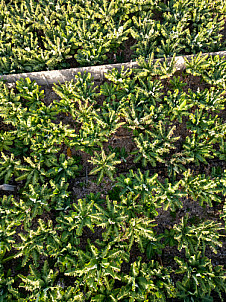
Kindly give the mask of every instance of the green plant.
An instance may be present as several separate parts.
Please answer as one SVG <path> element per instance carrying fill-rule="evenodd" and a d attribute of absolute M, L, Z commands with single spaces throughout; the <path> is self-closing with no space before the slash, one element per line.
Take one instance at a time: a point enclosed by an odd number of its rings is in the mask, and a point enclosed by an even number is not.
<path fill-rule="evenodd" d="M 90 159 L 89 162 L 97 166 L 90 172 L 91 176 L 93 174 L 97 174 L 98 171 L 99 173 L 97 183 L 99 184 L 102 180 L 105 174 L 106 175 L 107 175 L 112 181 L 115 170 L 115 165 L 119 164 L 122 162 L 113 158 L 115 158 L 115 153 L 109 154 L 111 155 L 106 155 L 106 154 L 103 148 L 102 147 L 101 152 L 99 155 L 96 151 L 95 154 L 95 156 Z"/>
<path fill-rule="evenodd" d="M 123 276 L 123 280 L 126 285 L 122 286 L 119 293 L 117 297 L 119 301 L 124 299 L 128 297 L 130 301 L 146 301 L 148 293 L 153 289 L 153 285 L 148 282 L 147 277 L 145 271 L 146 273 L 147 268 L 145 264 L 141 262 L 141 261 L 140 257 L 139 259 L 131 264 L 130 273 L 131 274 Z"/>
<path fill-rule="evenodd" d="M 74 202 L 73 205 L 74 211 L 72 208 L 67 215 L 65 213 L 61 213 L 60 217 L 57 218 L 57 222 L 59 223 L 59 229 L 64 231 L 64 236 L 74 236 L 75 238 L 82 235 L 84 227 L 87 226 L 93 233 L 94 231 L 94 227 L 92 219 L 94 200 L 79 199 L 76 205 Z"/>
<path fill-rule="evenodd" d="M 79 100 L 77 101 L 78 109 L 74 108 L 70 105 L 70 112 L 72 116 L 76 121 L 76 122 L 80 124 L 84 123 L 88 123 L 95 118 L 97 118 L 97 113 L 94 109 L 92 103 L 91 105 L 87 98 L 86 100 L 82 102 L 83 101 Z"/>
<path fill-rule="evenodd" d="M 26 166 L 21 166 L 17 168 L 17 169 L 21 171 L 26 171 L 22 175 L 16 178 L 16 181 L 26 180 L 25 187 L 26 188 L 30 183 L 33 185 L 40 181 L 43 183 L 44 183 L 46 174 L 46 172 L 44 168 L 44 157 L 42 156 L 34 156 L 33 158 L 29 157 L 25 158 L 24 156 L 24 161 L 28 163 L 30 165 Z"/>
<path fill-rule="evenodd" d="M 183 90 L 183 86 L 184 88 L 187 84 L 182 81 L 181 80 L 180 76 L 176 77 L 177 76 L 173 76 L 173 77 L 169 82 L 172 89 L 181 91 Z"/>
<path fill-rule="evenodd" d="M 19 233 L 21 241 L 20 243 L 16 244 L 16 249 L 19 251 L 15 257 L 22 257 L 22 267 L 24 266 L 32 259 L 35 266 L 38 267 L 40 264 L 39 260 L 42 255 L 46 257 L 54 255 L 55 250 L 59 249 L 60 242 L 56 231 L 53 227 L 52 221 L 48 219 L 48 223 L 46 223 L 42 220 L 38 218 L 38 226 L 36 230 L 31 229 L 27 230 L 27 234 Z"/>
<path fill-rule="evenodd" d="M 207 61 L 208 55 L 203 56 L 201 52 L 198 55 L 194 56 L 191 57 L 191 60 L 189 60 L 185 59 L 186 67 L 186 73 L 191 74 L 195 76 L 200 76 L 203 74 L 204 70 L 210 66 L 210 62 L 208 60 Z"/>
<path fill-rule="evenodd" d="M 132 169 L 129 173 L 125 175 L 121 174 L 117 179 L 116 187 L 122 188 L 120 193 L 122 204 L 125 204 L 127 207 L 127 211 L 133 216 L 132 212 L 144 213 L 148 217 L 153 217 L 158 215 L 157 208 L 161 207 L 160 202 L 158 202 L 158 196 L 159 196 L 158 192 L 160 189 L 159 183 L 157 180 L 158 174 L 155 174 L 149 177 L 149 171 L 145 171 L 143 174 L 139 168 L 135 174 Z M 134 207 L 132 206 L 134 203 Z"/>
<path fill-rule="evenodd" d="M 98 291 L 98 293 L 92 292 L 94 293 L 91 293 L 89 292 L 92 298 L 91 299 L 92 302 L 103 302 L 107 301 L 116 302 L 117 300 L 117 295 L 119 291 L 119 288 L 114 288 L 114 286 L 115 280 L 112 279 L 108 277 L 109 287 L 100 287 Z"/>
<path fill-rule="evenodd" d="M 212 179 L 211 178 L 206 176 L 207 175 L 199 175 L 195 177 L 194 176 L 191 172 L 191 170 L 189 169 L 183 173 L 184 177 L 181 181 L 181 184 L 184 189 L 192 199 L 199 202 L 201 206 L 204 206 L 204 203 L 206 203 L 211 207 L 213 206 L 213 202 L 221 203 L 221 199 L 219 195 L 220 191 L 220 182 L 218 178 Z"/>
<path fill-rule="evenodd" d="M 163 94 L 162 92 L 163 86 L 160 80 L 152 79 L 152 77 L 150 76 L 145 77 L 145 80 L 143 80 L 141 75 L 138 73 L 137 79 L 139 80 L 139 86 L 138 84 L 136 88 L 137 90 L 136 103 L 137 107 L 140 107 L 140 109 L 144 106 L 146 105 L 148 107 L 152 105 L 156 106 L 158 104 L 161 102 L 161 98 Z"/>
<path fill-rule="evenodd" d="M 2 132 L 1 130 L 0 135 L 0 151 L 2 152 L 4 150 L 10 150 L 11 147 L 9 146 L 12 146 L 13 142 L 14 138 L 15 140 L 15 136 L 13 136 L 11 132 Z"/>
<path fill-rule="evenodd" d="M 202 76 L 205 82 L 206 82 L 209 84 L 221 89 L 225 89 L 226 85 L 226 81 L 225 64 L 224 58 L 225 57 L 221 58 L 218 56 L 213 56 L 215 57 L 210 57 L 210 68 L 207 68 L 203 74 Z"/>
<path fill-rule="evenodd" d="M 103 31 L 100 30 L 100 24 L 99 24 L 95 21 L 91 24 L 90 21 L 83 19 L 82 22 L 78 22 L 79 37 L 80 43 L 83 43 L 83 40 L 88 40 L 87 43 L 82 48 L 78 49 L 77 55 L 76 53 L 74 57 L 81 65 L 96 65 L 101 62 L 102 62 L 107 59 L 106 53 L 109 51 L 111 42 L 108 38 L 107 36 L 104 36 Z"/>
<path fill-rule="evenodd" d="M 218 129 L 218 125 L 222 124 L 221 123 L 221 121 L 217 116 L 213 116 L 207 113 L 203 112 L 203 109 L 196 109 L 194 112 L 189 114 L 189 119 L 187 123 L 187 128 L 191 130 L 194 134 L 195 133 L 208 142 L 211 140 L 212 144 L 213 143 L 217 142 L 217 138 L 222 135 Z"/>
<path fill-rule="evenodd" d="M 0 255 L 0 268 L 2 268 L 3 263 L 4 263 L 12 258 L 12 256 L 5 257 L 7 254 L 7 252 L 10 252 L 12 248 L 12 246 L 15 242 L 14 236 L 12 236 L 16 233 L 15 228 L 15 226 L 11 225 L 10 224 L 7 220 L 7 216 L 5 220 L 2 220 L 0 227 L 0 248 L 1 246 Z"/>
<path fill-rule="evenodd" d="M 210 301 L 214 301 L 211 297 L 211 293 L 216 287 L 221 297 L 221 292 L 225 290 L 225 278 L 222 266 L 217 266 L 213 268 L 213 266 L 210 259 L 201 255 L 201 250 L 194 255 L 192 255 L 185 261 L 176 257 L 173 259 L 178 263 L 179 269 L 175 272 L 178 274 L 183 274 L 183 278 L 182 281 L 178 281 L 176 285 L 178 290 L 177 295 L 179 298 L 186 302 L 195 301 L 201 301 L 205 300 Z M 224 300 L 221 298 L 222 301 Z"/>
<path fill-rule="evenodd" d="M 112 107 L 112 103 L 116 106 L 120 108 L 121 102 L 117 101 L 115 101 L 116 99 L 117 86 L 115 84 L 111 83 L 104 82 L 104 84 L 100 86 L 100 94 L 106 97 L 105 99 L 105 103 L 111 105 Z"/>
<path fill-rule="evenodd" d="M 157 72 L 157 68 L 159 60 L 154 61 L 154 52 L 150 52 L 152 53 L 146 58 L 143 56 L 139 56 L 138 61 L 138 65 L 140 66 L 136 69 L 134 71 L 138 79 L 146 79 L 147 77 L 151 77 L 149 78 L 156 76 Z"/>
<path fill-rule="evenodd" d="M 51 189 L 51 194 L 50 196 L 51 200 L 51 204 L 53 204 L 54 208 L 59 211 L 65 210 L 69 207 L 71 199 L 70 196 L 70 192 L 68 191 L 69 183 L 66 182 L 65 179 L 60 179 L 62 180 L 58 183 L 55 181 L 51 179 L 49 183 L 50 183 Z"/>
<path fill-rule="evenodd" d="M 175 89 L 173 93 L 170 91 L 168 91 L 167 96 L 164 97 L 164 110 L 168 113 L 166 114 L 170 117 L 170 121 L 178 120 L 181 124 L 182 123 L 183 117 L 188 115 L 188 111 L 192 106 L 192 105 L 188 103 L 187 97 L 186 93 L 181 93 L 179 89 Z"/>
<path fill-rule="evenodd" d="M 102 109 L 100 114 L 94 117 L 98 124 L 99 123 L 101 125 L 102 131 L 104 131 L 106 136 L 108 136 L 108 137 L 116 132 L 118 128 L 125 124 L 125 122 L 120 121 L 121 119 L 120 117 L 115 110 L 112 109 L 110 105 L 106 104 Z"/>
<path fill-rule="evenodd" d="M 126 125 L 129 129 L 141 131 L 140 130 L 148 129 L 153 122 L 153 118 L 155 113 L 154 110 L 154 106 L 152 105 L 149 107 L 141 102 L 140 100 L 139 104 L 137 101 L 137 97 L 136 97 L 132 95 L 129 102 L 128 106 L 125 106 L 122 110 L 122 115 L 125 119 L 126 121 Z M 140 106 L 139 108 L 140 102 L 142 106 Z M 136 131 L 133 132 L 136 133 Z"/>
<path fill-rule="evenodd" d="M 157 73 L 160 77 L 160 79 L 165 79 L 169 80 L 170 77 L 174 75 L 177 69 L 176 66 L 175 55 L 176 57 L 175 51 L 171 59 L 169 61 L 164 54 L 164 60 L 161 64 L 161 62 L 159 62 L 158 70 L 157 68 Z"/>
<path fill-rule="evenodd" d="M 13 286 L 14 282 L 14 278 L 11 275 L 11 270 L 9 269 L 7 273 L 7 274 L 2 273 L 1 270 L 1 266 L 0 268 L 0 302 L 9 301 L 14 301 L 19 300 L 20 296 L 19 292 Z"/>
<path fill-rule="evenodd" d="M 92 289 L 94 292 L 98 290 L 98 287 L 105 287 L 110 291 L 110 285 L 108 279 L 110 277 L 119 280 L 121 279 L 119 274 L 123 260 L 128 261 L 128 254 L 124 250 L 120 249 L 112 243 L 105 244 L 97 243 L 99 248 L 94 244 L 91 244 L 89 239 L 88 241 L 88 247 L 86 251 L 78 250 L 78 262 L 77 267 L 71 269 L 65 272 L 65 275 L 82 277 L 83 283 L 85 285 Z"/>
<path fill-rule="evenodd" d="M 160 266 L 158 263 L 153 260 L 148 264 L 142 262 L 141 257 L 138 257 L 138 260 L 132 263 L 131 266 L 129 275 L 124 275 L 123 280 L 126 285 L 122 286 L 119 293 L 117 298 L 120 300 L 124 298 L 129 298 L 130 301 L 160 301 L 165 302 L 168 297 L 175 297 L 175 289 L 172 281 L 170 275 L 170 271 L 168 268 Z"/>
<path fill-rule="evenodd" d="M 132 218 L 130 219 L 126 228 L 124 232 L 121 234 L 120 239 L 123 240 L 128 240 L 128 243 L 127 250 L 130 251 L 134 243 L 137 243 L 142 253 L 143 251 L 144 253 L 144 246 L 146 246 L 147 242 L 154 242 L 158 240 L 154 231 L 153 227 L 157 225 L 152 223 L 155 221 L 148 218 L 144 217 L 141 218 L 137 217 L 136 218 Z"/>
<path fill-rule="evenodd" d="M 219 222 L 218 224 L 213 221 L 208 220 L 204 222 L 193 225 L 189 225 L 189 214 L 182 218 L 180 224 L 176 225 L 176 223 L 173 228 L 174 230 L 174 238 L 178 243 L 178 248 L 180 252 L 184 248 L 187 256 L 194 255 L 198 253 L 201 250 L 203 258 L 205 254 L 205 249 L 207 245 L 212 249 L 215 254 L 217 254 L 217 248 L 222 246 L 222 242 L 219 241 L 220 236 L 222 236 L 219 232 L 223 229 Z"/>
<path fill-rule="evenodd" d="M 175 146 L 172 144 L 180 138 L 178 137 L 172 137 L 174 131 L 176 127 L 174 126 L 169 129 L 164 125 L 162 121 L 159 121 L 157 125 L 153 125 L 152 129 L 146 131 L 146 137 L 141 132 L 138 137 L 134 139 L 137 146 L 138 150 L 133 153 L 138 154 L 138 155 L 134 160 L 134 162 L 139 162 L 142 158 L 142 163 L 145 167 L 149 161 L 152 166 L 156 167 L 157 162 L 161 162 L 164 163 L 166 155 L 171 151 L 169 150 L 175 149 Z"/>
<path fill-rule="evenodd" d="M 10 157 L 1 152 L 2 161 L 0 158 L 0 165 L 1 163 L 0 172 L 0 179 L 3 179 L 4 183 L 8 183 L 10 179 L 11 179 L 13 175 L 18 176 L 19 174 L 17 170 L 20 168 L 21 168 L 21 161 L 15 159 L 13 154 L 10 155 Z"/>
<path fill-rule="evenodd" d="M 165 179 L 165 183 L 161 184 L 162 183 L 158 182 L 158 194 L 156 197 L 157 201 L 159 198 L 159 202 L 163 204 L 163 209 L 167 211 L 170 207 L 170 210 L 174 212 L 180 208 L 184 207 L 183 206 L 182 198 L 186 196 L 188 194 L 184 191 L 186 190 L 181 189 L 181 181 L 171 183 L 170 184 L 168 179 Z"/>
<path fill-rule="evenodd" d="M 200 162 L 207 164 L 207 160 L 205 159 L 211 158 L 209 159 L 214 158 L 215 152 L 214 147 L 213 149 L 213 144 L 215 140 L 214 138 L 208 140 L 201 134 L 192 133 L 191 137 L 187 136 L 185 141 L 183 145 L 183 149 L 182 154 L 186 159 L 191 160 L 199 166 Z"/>
<path fill-rule="evenodd" d="M 57 270 L 53 271 L 54 270 L 49 268 L 48 261 L 45 261 L 41 270 L 41 271 L 36 269 L 31 265 L 30 264 L 29 269 L 30 275 L 26 276 L 20 274 L 19 276 L 22 281 L 19 286 L 23 288 L 27 291 L 32 293 L 29 296 L 30 301 L 39 299 L 39 300 L 44 302 L 51 301 L 56 301 L 57 293 L 57 287 L 55 282 L 59 272 Z"/>
<path fill-rule="evenodd" d="M 139 168 L 136 173 L 132 170 L 131 169 L 127 175 L 120 174 L 118 178 L 117 176 L 117 181 L 116 186 L 121 188 L 122 190 L 120 195 L 122 196 L 123 195 L 130 192 L 134 194 L 136 196 L 135 198 L 139 197 L 144 204 L 149 198 L 154 197 L 154 196 L 158 189 L 158 182 L 157 180 L 158 174 L 155 174 L 149 177 L 150 171 L 146 171 L 143 173 Z"/>
<path fill-rule="evenodd" d="M 109 151 L 111 151 L 111 152 L 116 154 L 116 158 L 118 158 L 122 160 L 122 162 L 126 163 L 127 161 L 127 159 L 129 155 L 127 152 L 125 147 L 120 148 L 120 147 L 113 148 L 110 146 L 108 146 Z"/>
<path fill-rule="evenodd" d="M 188 102 L 192 104 L 194 106 L 198 107 L 200 111 L 204 110 L 203 114 L 207 111 L 211 110 L 211 112 L 219 112 L 219 111 L 224 109 L 224 99 L 221 88 L 220 90 L 214 87 L 210 87 L 209 89 L 205 88 L 206 89 L 202 90 L 201 91 L 199 87 L 195 92 L 190 89 L 188 91 Z"/>
<path fill-rule="evenodd" d="M 225 162 L 226 158 L 226 143 L 222 137 L 220 144 L 220 149 L 221 150 L 217 151 L 217 156 L 218 156 L 220 160 L 224 160 Z"/>
<path fill-rule="evenodd" d="M 11 230 L 11 228 L 22 227 L 24 227 L 26 230 L 28 225 L 31 220 L 30 211 L 29 205 L 28 208 L 25 203 L 20 199 L 21 200 L 17 200 L 12 196 L 14 195 L 8 195 L 10 196 L 3 195 L 0 202 L 0 211 L 2 219 L 2 224 L 7 227 L 8 230 Z"/>
<path fill-rule="evenodd" d="M 116 239 L 121 231 L 125 230 L 126 224 L 125 224 L 128 219 L 128 215 L 124 212 L 125 209 L 117 204 L 117 201 L 111 201 L 107 195 L 106 200 L 106 208 L 97 204 L 93 205 L 96 209 L 96 213 L 90 217 L 92 218 L 92 219 L 96 225 L 101 227 L 105 230 L 102 235 L 102 236 L 105 241 L 109 239 L 110 238 Z"/>
<path fill-rule="evenodd" d="M 119 70 L 115 68 L 113 68 L 110 72 L 106 73 L 105 77 L 110 81 L 114 83 L 114 85 L 115 83 L 117 88 L 122 88 L 126 87 L 126 83 L 128 85 L 131 79 L 130 77 L 133 71 L 131 70 L 133 69 L 125 69 L 125 68 L 123 65 L 122 68 Z M 134 83 L 134 81 L 131 82 Z"/>
<path fill-rule="evenodd" d="M 79 158 L 74 158 L 70 157 L 66 159 L 66 155 L 62 152 L 59 157 L 59 159 L 55 157 L 49 158 L 48 162 L 47 164 L 50 168 L 47 174 L 47 177 L 52 178 L 52 176 L 57 183 L 63 180 L 67 181 L 68 179 L 73 177 L 76 176 L 81 167 L 79 164 Z"/>
<path fill-rule="evenodd" d="M 19 93 L 17 94 L 20 96 L 21 100 L 25 100 L 25 104 L 22 104 L 32 109 L 36 109 L 42 104 L 44 97 L 44 90 L 41 90 L 40 92 L 40 88 L 35 81 L 31 82 L 32 81 L 28 78 L 24 78 L 26 79 L 21 79 L 16 82 L 16 89 L 17 89 Z"/>
<path fill-rule="evenodd" d="M 71 146 L 75 146 L 77 150 L 85 151 L 91 155 L 93 155 L 94 151 L 95 150 L 99 150 L 103 145 L 103 143 L 108 141 L 108 139 L 106 135 L 106 131 L 103 131 L 103 129 L 100 123 L 96 123 L 92 118 L 89 122 L 84 122 L 81 127 L 79 131 L 79 136 L 77 140 L 73 143 L 69 142 Z"/>
<path fill-rule="evenodd" d="M 184 171 L 186 171 L 186 165 L 192 162 L 193 160 L 193 158 L 188 157 L 182 152 L 175 152 L 171 157 L 166 163 L 168 175 L 173 183 L 177 175 L 178 175 L 182 173 Z"/>
<path fill-rule="evenodd" d="M 47 187 L 47 184 L 43 186 L 42 186 L 38 183 L 33 184 L 35 185 L 30 184 L 28 185 L 28 189 L 22 193 L 24 197 L 23 199 L 25 202 L 27 207 L 30 208 L 31 216 L 32 219 L 38 215 L 42 215 L 44 211 L 49 212 L 50 212 L 51 208 L 50 207 L 51 193 L 51 189 Z"/>
<path fill-rule="evenodd" d="M 142 18 L 139 16 L 138 18 L 135 16 L 132 17 L 133 24 L 130 30 L 132 37 L 138 41 L 135 45 L 130 48 L 136 52 L 135 57 L 140 57 L 138 56 L 146 57 L 154 51 L 157 44 L 157 40 L 160 34 L 159 32 L 160 30 L 160 23 L 150 19 L 152 11 L 148 12 L 144 12 Z"/>
<path fill-rule="evenodd" d="M 134 196 L 136 195 L 132 192 L 128 192 L 130 193 L 124 194 L 120 197 L 120 202 L 123 208 L 124 207 L 126 209 L 126 213 L 129 215 L 129 219 L 137 217 L 137 213 L 143 213 L 143 206 L 142 204 L 138 202 L 138 196 Z"/>
<path fill-rule="evenodd" d="M 139 68 L 131 68 L 136 63 L 131 61 L 130 68 L 115 68 L 103 76 L 102 67 L 97 67 L 100 71 L 100 81 L 92 77 L 93 73 L 79 72 L 72 81 L 53 86 L 58 98 L 52 102 L 52 93 L 45 95 L 43 89 L 27 78 L 17 81 L 16 87 L 0 82 L 0 150 L 3 154 L 0 159 L 0 178 L 3 190 L 10 183 L 15 184 L 14 197 L 7 190 L 0 194 L 0 239 L 0 302 L 57 301 L 135 302 L 176 300 L 196 302 L 214 301 L 216 291 L 223 301 L 225 288 L 225 278 L 223 268 L 216 263 L 218 257 L 216 253 L 222 249 L 225 217 L 226 173 L 224 169 L 226 127 L 224 121 L 225 99 L 225 57 L 197 55 L 190 58 L 182 72 L 178 72 L 177 55 L 222 50 L 226 47 L 221 34 L 226 7 L 222 0 L 180 0 L 176 1 L 140 0 L 53 0 L 0 0 L 0 74 L 74 67 L 89 64 L 118 63 L 120 59 L 138 58 Z M 193 214 L 201 204 L 200 217 Z M 78 153 L 81 157 L 83 166 L 81 171 Z M 171 261 L 176 253 L 178 257 L 175 263 Z M 95 177 L 87 178 L 90 171 Z M 141 160 L 146 168 L 141 170 Z"/>

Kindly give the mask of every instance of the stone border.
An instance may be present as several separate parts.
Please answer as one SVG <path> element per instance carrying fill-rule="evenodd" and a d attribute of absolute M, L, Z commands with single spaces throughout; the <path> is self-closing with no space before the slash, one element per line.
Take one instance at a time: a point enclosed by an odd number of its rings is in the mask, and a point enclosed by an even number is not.
<path fill-rule="evenodd" d="M 38 85 L 42 85 L 47 86 L 51 85 L 55 83 L 63 83 L 67 81 L 71 81 L 77 73 L 83 74 L 85 71 L 91 73 L 92 77 L 96 80 L 103 80 L 104 74 L 113 69 L 113 68 L 117 68 L 119 71 L 123 65 L 125 69 L 130 68 L 137 68 L 139 63 L 130 61 L 132 62 L 103 65 L 97 66 L 82 67 L 80 68 L 73 68 L 60 70 L 56 70 L 36 72 L 25 73 L 4 75 L 0 77 L 0 79 L 8 83 L 14 83 L 21 78 L 29 77 L 32 81 L 36 81 Z M 185 69 L 185 58 L 189 60 L 196 55 L 188 55 L 186 56 L 179 56 L 175 57 L 176 68 L 178 72 L 179 71 Z M 202 56 L 208 55 L 211 56 L 219 55 L 221 57 L 226 56 L 226 51 L 218 51 L 220 52 L 203 53 Z M 164 58 L 152 60 L 153 62 L 160 61 L 160 62 L 164 61 Z M 168 58 L 169 60 L 173 58 Z"/>

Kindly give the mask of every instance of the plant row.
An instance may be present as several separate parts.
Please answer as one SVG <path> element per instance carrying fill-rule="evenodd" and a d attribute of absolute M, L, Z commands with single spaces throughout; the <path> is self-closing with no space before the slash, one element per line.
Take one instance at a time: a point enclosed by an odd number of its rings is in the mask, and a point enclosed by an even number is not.
<path fill-rule="evenodd" d="M 47 1 L 43 0 L 16 0 L 10 1 L 0 0 L 0 74 L 16 73 L 67 68 L 68 67 L 86 66 L 126 61 L 143 56 L 148 57 L 153 51 L 156 57 L 171 56 L 175 53 L 182 54 L 216 51 L 225 49 L 225 40 L 221 33 L 224 28 L 224 22 L 226 7 L 222 0 L 183 0 L 178 1 L 172 0 L 168 1 L 152 0 L 85 0 L 72 0 L 68 1 L 62 0 Z"/>

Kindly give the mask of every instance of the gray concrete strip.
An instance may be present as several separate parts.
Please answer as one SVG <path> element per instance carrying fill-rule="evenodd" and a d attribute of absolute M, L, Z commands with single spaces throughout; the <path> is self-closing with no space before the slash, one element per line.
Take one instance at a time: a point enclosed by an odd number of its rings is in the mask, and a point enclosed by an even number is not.
<path fill-rule="evenodd" d="M 67 81 L 71 81 L 75 75 L 79 73 L 79 71 L 82 75 L 85 71 L 91 73 L 92 77 L 96 80 L 101 80 L 104 78 L 104 74 L 113 69 L 113 68 L 117 68 L 119 71 L 123 65 L 125 69 L 130 68 L 137 68 L 139 63 L 130 61 L 132 62 L 103 65 L 97 66 L 82 67 L 80 68 L 73 68 L 60 70 L 56 70 L 36 72 L 24 73 L 16 74 L 12 74 L 0 76 L 0 79 L 5 81 L 7 83 L 15 83 L 18 79 L 29 77 L 32 81 L 36 81 L 38 85 L 51 85 L 55 83 L 63 83 Z M 185 69 L 185 58 L 189 60 L 196 55 L 188 55 L 186 56 L 179 56 L 175 57 L 176 67 L 177 71 Z M 221 57 L 226 56 L 226 51 L 218 51 L 220 52 L 202 53 L 203 56 L 207 55 L 212 56 L 218 55 Z M 153 60 L 153 63 L 159 60 L 160 62 L 164 61 L 164 58 Z M 169 61 L 173 58 L 168 58 Z"/>

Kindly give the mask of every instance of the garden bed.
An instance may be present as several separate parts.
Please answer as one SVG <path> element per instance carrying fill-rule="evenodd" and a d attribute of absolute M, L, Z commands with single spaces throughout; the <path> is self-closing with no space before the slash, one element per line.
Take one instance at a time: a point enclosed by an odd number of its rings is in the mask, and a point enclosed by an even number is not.
<path fill-rule="evenodd" d="M 149 1 L 131 0 L 127 1 L 119 0 L 111 1 L 103 0 L 54 0 L 50 2 L 45 0 L 38 1 L 34 0 L 2 0 L 0 6 L 0 24 L 1 28 L 0 37 L 1 41 L 0 50 L 0 75 L 47 70 L 56 70 L 95 65 L 111 64 L 137 60 L 140 56 L 147 57 L 153 52 L 156 58 L 170 57 L 174 54 L 183 55 L 196 54 L 200 52 L 212 52 L 225 50 L 225 6 L 222 0 L 205 0 Z"/>
<path fill-rule="evenodd" d="M 226 180 L 225 135 L 226 127 L 225 92 L 226 78 L 225 59 L 218 56 L 208 57 L 198 56 L 187 62 L 185 70 L 180 70 L 170 61 L 161 62 L 140 60 L 138 68 L 125 70 L 114 69 L 96 82 L 87 74 L 76 74 L 75 81 L 51 86 L 39 87 L 27 79 L 20 79 L 11 90 L 2 85 L 0 92 L 0 130 L 2 140 L 0 146 L 2 152 L 0 174 L 1 182 L 17 186 L 15 193 L 0 191 L 1 235 L 3 249 L 0 255 L 0 293 L 5 301 L 31 301 L 39 298 L 43 301 L 129 301 L 133 296 L 134 301 L 184 301 L 203 301 L 220 301 L 219 291 L 223 302 L 225 298 L 224 260 L 225 256 L 225 184 Z"/>

